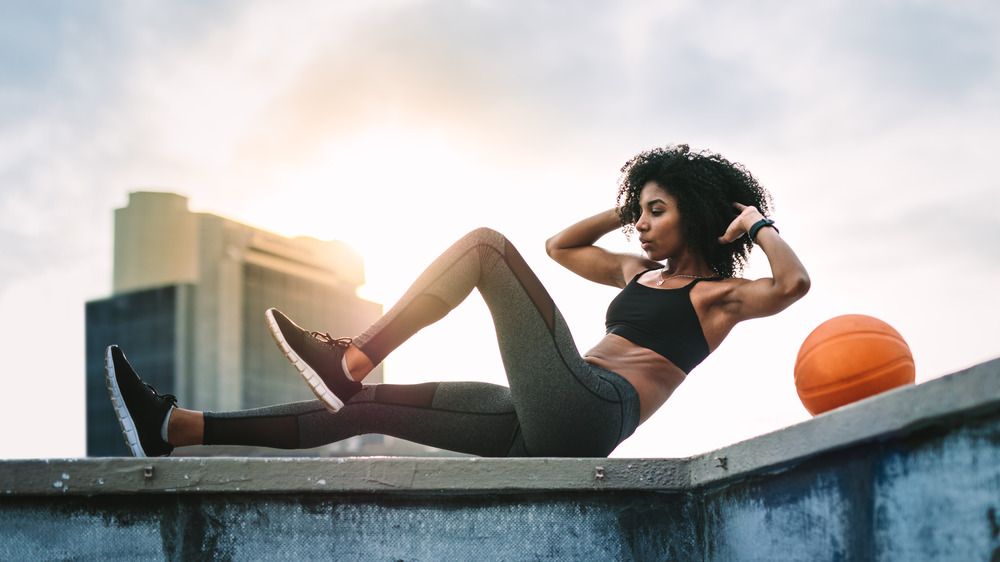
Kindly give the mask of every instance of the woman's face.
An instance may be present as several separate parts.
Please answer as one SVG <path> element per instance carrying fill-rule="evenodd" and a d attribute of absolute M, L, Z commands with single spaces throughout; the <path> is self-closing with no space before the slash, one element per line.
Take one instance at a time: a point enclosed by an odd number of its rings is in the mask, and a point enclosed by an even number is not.
<path fill-rule="evenodd" d="M 641 213 L 635 225 L 643 250 L 651 260 L 660 261 L 675 256 L 687 248 L 682 226 L 682 219 L 677 204 L 677 200 L 653 180 L 643 185 L 639 201 Z"/>

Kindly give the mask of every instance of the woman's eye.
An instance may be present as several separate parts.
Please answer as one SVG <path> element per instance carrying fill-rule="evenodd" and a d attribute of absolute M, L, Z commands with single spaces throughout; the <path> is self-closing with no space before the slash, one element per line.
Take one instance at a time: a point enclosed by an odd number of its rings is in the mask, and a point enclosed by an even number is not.
<path fill-rule="evenodd" d="M 663 214 L 663 211 L 659 210 L 653 210 L 649 213 L 653 216 L 659 216 Z"/>

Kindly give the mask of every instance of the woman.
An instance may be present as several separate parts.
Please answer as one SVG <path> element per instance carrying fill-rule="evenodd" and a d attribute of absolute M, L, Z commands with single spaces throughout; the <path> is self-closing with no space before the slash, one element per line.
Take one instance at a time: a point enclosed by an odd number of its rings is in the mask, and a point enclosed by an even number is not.
<path fill-rule="evenodd" d="M 481 228 L 465 236 L 432 263 L 395 306 L 356 339 L 340 339 L 302 329 L 274 308 L 265 313 L 276 342 L 320 399 L 222 414 L 178 409 L 173 396 L 161 396 L 138 378 L 116 345 L 107 349 L 108 388 L 128 444 L 136 456 L 169 454 L 175 445 L 230 444 L 305 449 L 366 433 L 381 433 L 444 449 L 484 456 L 606 456 L 659 408 L 696 365 L 718 347 L 737 322 L 778 313 L 808 292 L 809 275 L 768 218 L 768 195 L 747 170 L 716 154 L 692 152 L 684 145 L 642 152 L 625 164 L 619 184 L 618 207 L 580 221 L 547 240 L 546 250 L 554 260 L 587 280 L 622 288 L 607 310 L 607 335 L 581 357 L 557 307 L 512 245 L 497 232 Z M 394 349 L 422 328 L 442 318 L 475 288 L 479 289 L 493 317 L 510 388 L 478 382 L 364 386 L 359 382 Z M 602 236 L 620 227 L 628 234 L 637 231 L 645 257 L 610 252 L 594 245 Z M 751 281 L 738 277 L 754 244 L 760 245 L 770 262 L 772 277 Z"/>

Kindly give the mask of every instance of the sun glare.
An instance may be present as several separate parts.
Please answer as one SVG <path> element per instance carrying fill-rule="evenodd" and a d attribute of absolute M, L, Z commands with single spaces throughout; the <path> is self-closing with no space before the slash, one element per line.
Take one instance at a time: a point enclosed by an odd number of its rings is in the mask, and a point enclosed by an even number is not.
<path fill-rule="evenodd" d="M 453 220 L 442 221 L 459 211 L 449 194 L 458 192 L 468 181 L 482 181 L 467 155 L 441 131 L 413 130 L 391 125 L 369 128 L 352 136 L 329 142 L 313 160 L 296 170 L 288 170 L 282 188 L 261 202 L 253 215 L 261 218 L 255 223 L 287 236 L 307 235 L 322 239 L 337 239 L 346 242 L 359 252 L 365 260 L 367 283 L 360 291 L 362 297 L 381 302 L 391 302 L 398 298 L 413 279 L 414 272 L 420 272 L 459 232 Z"/>

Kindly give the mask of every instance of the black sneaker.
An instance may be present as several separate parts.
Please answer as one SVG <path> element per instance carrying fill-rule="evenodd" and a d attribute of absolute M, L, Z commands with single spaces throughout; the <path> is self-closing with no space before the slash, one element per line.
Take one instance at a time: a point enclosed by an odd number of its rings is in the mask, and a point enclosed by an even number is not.
<path fill-rule="evenodd" d="M 349 379 L 342 366 L 342 359 L 351 342 L 348 338 L 335 339 L 327 333 L 311 332 L 302 329 L 281 312 L 271 308 L 266 311 L 268 325 L 273 336 L 280 349 L 302 375 L 314 393 L 328 410 L 335 413 L 343 407 L 344 403 L 362 389 L 362 383 Z"/>
<path fill-rule="evenodd" d="M 171 407 L 176 406 L 177 400 L 173 395 L 161 395 L 150 385 L 142 380 L 134 371 L 117 345 L 107 347 L 106 358 L 106 380 L 107 388 L 125 440 L 135 457 L 166 456 L 175 448 L 161 438 L 161 428 L 164 420 Z"/>

